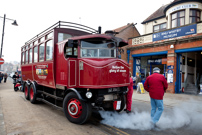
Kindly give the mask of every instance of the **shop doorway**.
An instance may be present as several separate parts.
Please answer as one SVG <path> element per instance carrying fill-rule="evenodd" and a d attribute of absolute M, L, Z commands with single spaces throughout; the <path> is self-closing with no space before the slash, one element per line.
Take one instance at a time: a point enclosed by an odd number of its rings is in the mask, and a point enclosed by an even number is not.
<path fill-rule="evenodd" d="M 150 56 L 138 57 L 134 57 L 133 62 L 133 76 L 136 76 L 137 73 L 139 73 L 141 78 L 142 83 L 144 84 L 145 80 L 146 80 L 147 76 L 151 75 L 153 72 L 153 68 L 156 67 L 160 68 L 160 74 L 164 75 L 165 77 L 167 76 L 166 72 L 167 62 L 167 54 L 165 55 L 160 55 Z"/>
<path fill-rule="evenodd" d="M 178 93 L 183 92 L 189 94 L 198 94 L 200 91 L 200 84 L 202 84 L 202 52 L 200 51 L 194 51 L 192 52 L 187 52 L 177 53 L 177 69 L 176 82 L 175 93 Z"/>

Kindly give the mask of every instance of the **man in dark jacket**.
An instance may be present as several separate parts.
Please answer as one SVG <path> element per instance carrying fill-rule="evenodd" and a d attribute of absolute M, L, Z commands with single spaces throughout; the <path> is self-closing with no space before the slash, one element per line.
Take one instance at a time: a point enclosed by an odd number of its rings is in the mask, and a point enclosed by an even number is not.
<path fill-rule="evenodd" d="M 147 92 L 148 90 L 151 100 L 151 117 L 152 123 L 155 127 L 156 124 L 159 120 L 164 109 L 163 101 L 163 97 L 165 92 L 168 87 L 167 81 L 166 80 L 164 76 L 160 74 L 160 69 L 157 67 L 156 66 L 153 70 L 153 74 L 147 77 L 146 82 L 145 80 L 144 87 Z"/>

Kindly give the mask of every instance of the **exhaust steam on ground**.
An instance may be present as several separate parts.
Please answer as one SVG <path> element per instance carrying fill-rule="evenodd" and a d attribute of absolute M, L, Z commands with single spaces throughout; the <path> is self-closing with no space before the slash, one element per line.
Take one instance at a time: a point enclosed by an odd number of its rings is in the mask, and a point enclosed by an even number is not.
<path fill-rule="evenodd" d="M 168 108 L 164 104 L 164 111 L 159 121 L 156 125 L 157 125 L 159 129 L 163 130 L 170 129 L 174 129 L 186 127 L 187 128 L 192 128 L 196 129 L 201 130 L 202 120 L 202 109 L 199 105 L 195 104 L 194 105 L 194 101 L 189 101 L 191 102 L 184 103 L 178 106 L 173 107 L 169 112 L 165 112 L 165 108 Z M 136 107 L 135 109 L 131 111 L 133 112 L 128 114 L 125 112 L 120 113 L 114 112 L 103 111 L 99 111 L 101 116 L 103 119 L 101 123 L 113 126 L 119 128 L 127 129 L 140 130 L 149 130 L 152 128 L 150 115 L 150 111 L 139 111 Z"/>

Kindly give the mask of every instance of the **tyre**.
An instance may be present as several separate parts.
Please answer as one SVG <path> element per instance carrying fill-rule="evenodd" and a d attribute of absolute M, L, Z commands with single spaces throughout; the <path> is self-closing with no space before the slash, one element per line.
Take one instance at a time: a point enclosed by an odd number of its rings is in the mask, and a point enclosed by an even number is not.
<path fill-rule="evenodd" d="M 29 100 L 29 87 L 27 83 L 24 84 L 24 89 L 25 99 Z"/>
<path fill-rule="evenodd" d="M 66 117 L 70 122 L 78 124 L 83 124 L 90 118 L 92 111 L 92 107 L 90 103 L 85 102 L 81 100 L 79 100 L 78 96 L 73 92 L 71 92 L 67 94 L 63 102 L 63 109 Z"/>
<path fill-rule="evenodd" d="M 30 85 L 29 94 L 30 101 L 33 105 L 34 104 L 37 102 L 36 97 L 37 99 L 37 94 L 33 91 L 35 91 L 35 88 L 33 84 Z"/>
<path fill-rule="evenodd" d="M 18 88 L 15 87 L 14 90 L 16 93 L 18 90 Z"/>

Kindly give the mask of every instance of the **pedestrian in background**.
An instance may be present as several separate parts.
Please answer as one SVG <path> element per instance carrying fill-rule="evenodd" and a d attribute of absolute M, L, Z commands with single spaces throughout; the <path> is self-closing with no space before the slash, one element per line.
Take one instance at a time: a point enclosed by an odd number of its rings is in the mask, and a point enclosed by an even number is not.
<path fill-rule="evenodd" d="M 15 88 L 15 86 L 17 82 L 17 80 L 19 77 L 18 73 L 16 71 L 15 73 L 12 78 L 13 78 L 14 90 Z"/>
<path fill-rule="evenodd" d="M 126 95 L 126 107 L 125 111 L 128 113 L 132 112 L 131 111 L 132 102 L 133 88 L 133 81 L 132 74 L 130 71 L 130 85 L 128 87 L 128 91 Z"/>
<path fill-rule="evenodd" d="M 6 83 L 8 75 L 7 74 L 6 72 L 4 75 L 4 83 Z"/>
<path fill-rule="evenodd" d="M 139 91 L 140 93 L 140 88 L 139 83 L 141 83 L 141 79 L 139 73 L 136 73 L 136 80 L 135 85 L 138 93 Z"/>
<path fill-rule="evenodd" d="M 160 69 L 157 67 L 156 66 L 153 70 L 153 74 L 147 77 L 146 82 L 145 80 L 144 86 L 145 90 L 149 92 L 151 105 L 151 116 L 152 128 L 155 128 L 156 126 L 156 124 L 159 120 L 162 114 L 164 109 L 163 100 L 164 93 L 165 93 L 168 86 L 167 82 L 164 76 L 160 74 Z"/>
<path fill-rule="evenodd" d="M 4 73 L 0 72 L 0 84 L 3 79 L 3 74 Z"/>

